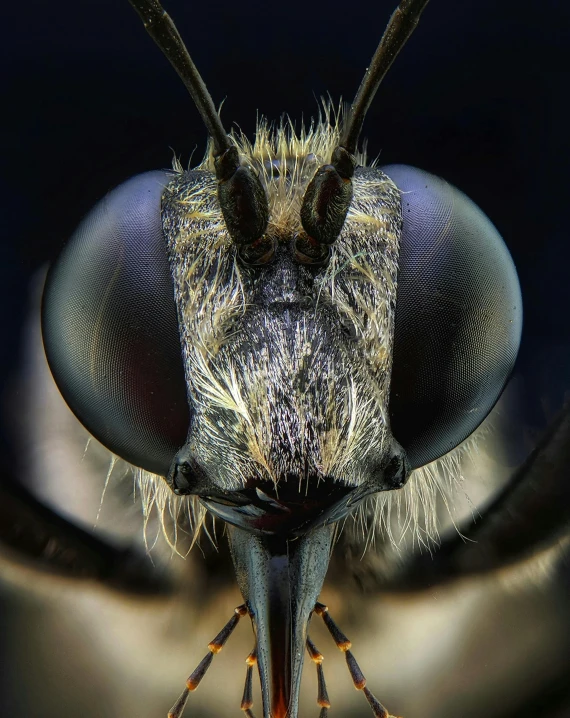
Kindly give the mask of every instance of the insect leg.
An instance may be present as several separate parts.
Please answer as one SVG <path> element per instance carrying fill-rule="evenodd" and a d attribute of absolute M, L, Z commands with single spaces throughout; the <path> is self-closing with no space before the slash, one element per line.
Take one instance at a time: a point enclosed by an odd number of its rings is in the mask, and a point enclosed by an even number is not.
<path fill-rule="evenodd" d="M 213 659 L 214 655 L 220 652 L 241 618 L 248 613 L 245 604 L 243 604 L 234 609 L 234 614 L 222 629 L 208 645 L 209 652 L 202 660 L 187 680 L 185 689 L 171 709 L 168 714 L 168 718 L 180 718 L 187 702 L 190 692 L 196 690 L 208 669 Z"/>
<path fill-rule="evenodd" d="M 318 693 L 317 702 L 321 709 L 319 716 L 319 718 L 328 718 L 328 708 L 330 708 L 330 703 L 326 686 L 322 665 L 323 657 L 309 637 L 307 637 L 306 647 L 312 661 L 316 664 L 318 681 Z"/>
<path fill-rule="evenodd" d="M 366 679 L 354 657 L 350 650 L 351 644 L 350 640 L 344 635 L 330 616 L 328 612 L 328 607 L 320 602 L 315 605 L 315 613 L 323 618 L 325 624 L 337 646 L 345 655 L 348 668 L 354 685 L 357 690 L 362 690 L 371 708 L 375 718 L 393 718 L 386 709 L 366 687 Z M 311 651 L 308 646 L 309 652 L 314 661 Z M 320 692 L 320 681 L 319 683 L 319 694 Z M 312 644 L 312 648 L 316 649 Z M 321 714 L 320 718 L 324 718 Z"/>
<path fill-rule="evenodd" d="M 189 689 L 186 687 L 180 696 L 170 710 L 168 714 L 168 718 L 179 718 L 181 715 L 184 709 L 190 693 Z"/>
<path fill-rule="evenodd" d="M 251 710 L 253 704 L 252 689 L 252 684 L 253 668 L 257 663 L 256 647 L 249 655 L 246 660 L 247 668 L 245 684 L 241 705 L 241 709 L 248 718 L 255 718 L 255 717 Z"/>

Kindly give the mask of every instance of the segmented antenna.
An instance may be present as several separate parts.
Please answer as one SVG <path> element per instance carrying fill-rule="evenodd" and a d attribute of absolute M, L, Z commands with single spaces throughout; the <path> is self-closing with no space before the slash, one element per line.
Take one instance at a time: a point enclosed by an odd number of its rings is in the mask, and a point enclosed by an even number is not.
<path fill-rule="evenodd" d="M 214 151 L 216 156 L 220 155 L 233 146 L 223 126 L 207 88 L 172 20 L 158 0 L 128 0 L 140 16 L 147 31 L 169 61 L 180 77 L 190 94 L 200 114 L 214 145 Z"/>
<path fill-rule="evenodd" d="M 218 197 L 226 225 L 232 239 L 248 262 L 253 263 L 268 256 L 268 241 L 261 240 L 268 224 L 269 212 L 267 196 L 259 178 L 251 168 L 240 164 L 238 152 L 225 130 L 206 86 L 172 20 L 158 0 L 128 0 L 140 16 L 147 31 L 172 65 L 186 86 L 200 114 L 214 145 L 215 168 L 218 181 Z"/>
<path fill-rule="evenodd" d="M 331 164 L 319 168 L 307 188 L 301 209 L 301 220 L 305 233 L 296 239 L 296 256 L 299 261 L 312 264 L 321 264 L 327 261 L 331 246 L 340 234 L 353 196 L 352 179 L 356 165 L 355 156 L 359 137 L 366 114 L 381 82 L 395 58 L 410 36 L 417 25 L 428 0 L 402 0 L 392 15 L 359 88 L 346 119 L 339 144 L 332 153 Z"/>
<path fill-rule="evenodd" d="M 366 114 L 382 80 L 398 54 L 407 41 L 418 24 L 421 14 L 429 0 L 402 0 L 392 15 L 366 72 L 353 102 L 348 116 L 346 120 L 339 145 L 351 155 L 355 154 L 359 137 Z"/>

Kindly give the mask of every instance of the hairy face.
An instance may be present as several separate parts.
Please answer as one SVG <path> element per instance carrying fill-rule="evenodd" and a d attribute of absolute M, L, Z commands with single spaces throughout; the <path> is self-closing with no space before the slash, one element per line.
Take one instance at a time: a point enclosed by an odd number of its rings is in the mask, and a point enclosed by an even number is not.
<path fill-rule="evenodd" d="M 226 230 L 217 198 L 217 183 L 207 160 L 199 169 L 176 175 L 163 196 L 163 223 L 174 279 L 192 421 L 185 453 L 212 482 L 226 490 L 239 490 L 252 482 L 319 481 L 327 479 L 358 487 L 383 469 L 391 439 L 387 410 L 391 363 L 401 211 L 400 194 L 390 179 L 379 170 L 362 167 L 354 177 L 354 201 L 326 269 L 318 271 L 293 260 L 292 244 L 301 229 L 299 208 L 309 180 L 338 140 L 337 131 L 327 123 L 317 127 L 309 145 L 323 154 L 306 154 L 306 140 L 282 129 L 271 136 L 267 130 L 259 132 L 255 147 L 239 147 L 264 180 L 270 203 L 270 222 L 267 233 L 278 242 L 274 259 L 268 266 L 248 268 L 236 262 L 237 251 Z"/>

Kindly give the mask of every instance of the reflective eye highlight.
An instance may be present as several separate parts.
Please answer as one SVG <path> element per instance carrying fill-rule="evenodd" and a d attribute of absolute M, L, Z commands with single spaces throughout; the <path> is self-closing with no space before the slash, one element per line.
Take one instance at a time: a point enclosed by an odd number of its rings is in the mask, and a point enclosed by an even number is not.
<path fill-rule="evenodd" d="M 101 200 L 81 224 L 48 274 L 42 309 L 42 325 L 47 358 L 64 398 L 84 426 L 110 450 L 135 465 L 166 477 L 176 454 L 184 444 L 190 423 L 173 286 L 161 223 L 161 194 L 170 177 L 166 172 L 151 172 L 130 179 Z M 390 407 L 392 433 L 405 450 L 412 468 L 425 465 L 456 447 L 475 430 L 494 405 L 512 369 L 519 346 L 522 323 L 522 304 L 516 272 L 507 248 L 492 223 L 470 199 L 443 180 L 415 168 L 397 165 L 383 168 L 402 192 L 403 223 L 398 284 Z M 181 475 L 177 493 L 188 493 L 187 479 Z"/>
<path fill-rule="evenodd" d="M 475 430 L 496 402 L 512 369 L 519 347 L 522 325 L 522 302 L 517 274 L 509 252 L 497 230 L 483 212 L 462 192 L 438 177 L 405 165 L 392 165 L 382 168 L 402 192 L 403 229 L 400 253 L 390 408 L 393 435 L 404 447 L 413 468 L 424 465 L 452 450 Z"/>
<path fill-rule="evenodd" d="M 42 316 L 43 337 L 49 364 L 63 396 L 78 418 L 92 434 L 113 452 L 135 465 L 165 476 L 176 452 L 184 442 L 190 424 L 173 287 L 161 224 L 161 194 L 170 177 L 166 172 L 150 172 L 130 179 L 103 198 L 82 222 L 49 272 L 43 299 Z"/>

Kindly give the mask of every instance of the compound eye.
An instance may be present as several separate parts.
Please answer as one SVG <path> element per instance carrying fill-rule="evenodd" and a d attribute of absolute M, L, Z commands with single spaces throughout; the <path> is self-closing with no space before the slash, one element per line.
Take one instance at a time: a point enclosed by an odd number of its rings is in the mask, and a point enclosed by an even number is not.
<path fill-rule="evenodd" d="M 488 414 L 497 400 L 513 367 L 519 347 L 522 324 L 522 302 L 517 274 L 510 255 L 500 235 L 485 214 L 460 191 L 434 175 L 403 165 L 392 165 L 381 168 L 402 192 L 403 225 L 398 282 L 390 408 L 393 435 L 404 447 L 413 469 L 427 464 L 453 449 L 472 433 Z"/>
<path fill-rule="evenodd" d="M 114 453 L 137 466 L 165 476 L 176 453 L 185 441 L 189 424 L 189 415 L 173 286 L 161 223 L 161 195 L 170 177 L 164 172 L 149 172 L 130 179 L 101 200 L 83 221 L 48 274 L 42 305 L 42 326 L 45 349 L 53 375 L 68 405 L 89 431 Z"/>

